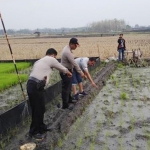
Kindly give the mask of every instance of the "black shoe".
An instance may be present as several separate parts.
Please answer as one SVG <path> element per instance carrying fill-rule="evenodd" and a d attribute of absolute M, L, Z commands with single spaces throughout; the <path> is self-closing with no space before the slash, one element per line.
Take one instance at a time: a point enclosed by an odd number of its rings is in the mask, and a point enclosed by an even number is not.
<path fill-rule="evenodd" d="M 68 108 L 69 110 L 73 110 L 74 106 L 73 104 L 70 104 Z"/>
<path fill-rule="evenodd" d="M 40 133 L 32 135 L 33 138 L 37 140 L 43 140 L 46 136 L 46 134 L 41 134 Z"/>
<path fill-rule="evenodd" d="M 48 128 L 43 131 L 50 131 L 54 130 L 54 127 L 46 127 Z"/>
<path fill-rule="evenodd" d="M 89 95 L 84 91 L 78 94 L 81 96 L 84 96 Z"/>
<path fill-rule="evenodd" d="M 73 100 L 74 100 L 78 101 L 79 99 L 79 93 L 77 93 L 73 96 Z"/>

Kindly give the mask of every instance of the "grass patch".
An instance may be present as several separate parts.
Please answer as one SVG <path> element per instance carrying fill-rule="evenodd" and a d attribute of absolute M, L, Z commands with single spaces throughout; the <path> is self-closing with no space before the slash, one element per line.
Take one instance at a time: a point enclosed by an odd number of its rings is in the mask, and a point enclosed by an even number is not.
<path fill-rule="evenodd" d="M 10 73 L 15 72 L 15 68 L 13 63 L 0 63 L 0 73 Z M 23 62 L 18 62 L 20 63 L 16 63 L 16 64 L 18 71 L 21 70 L 25 69 L 31 66 L 31 63 Z"/>
<path fill-rule="evenodd" d="M 18 76 L 17 76 L 15 68 L 13 62 L 11 63 L 0 63 L 0 91 L 4 90 L 10 87 L 19 83 Z M 23 70 L 31 66 L 31 63 L 25 62 L 18 62 L 17 64 L 16 62 L 16 66 L 18 70 L 18 71 Z M 21 82 L 23 82 L 27 80 L 28 76 L 27 74 L 19 74 L 19 76 L 21 80 Z"/>
<path fill-rule="evenodd" d="M 123 92 L 122 92 L 120 96 L 120 98 L 124 100 L 128 98 L 127 93 Z"/>
<path fill-rule="evenodd" d="M 10 87 L 19 83 L 17 74 L 5 74 L 1 73 L 0 76 L 0 91 L 4 90 L 5 89 Z M 21 80 L 21 82 L 23 82 L 27 80 L 28 79 L 28 75 L 26 74 L 20 74 L 19 76 Z"/>

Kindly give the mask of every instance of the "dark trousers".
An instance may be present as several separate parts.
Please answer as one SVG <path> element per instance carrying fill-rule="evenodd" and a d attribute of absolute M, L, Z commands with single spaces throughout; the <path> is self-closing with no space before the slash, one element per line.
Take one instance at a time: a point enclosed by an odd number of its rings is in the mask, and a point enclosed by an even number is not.
<path fill-rule="evenodd" d="M 30 105 L 31 107 L 32 115 L 32 119 L 30 127 L 29 133 L 33 135 L 39 133 L 43 133 L 44 131 L 47 127 L 43 122 L 45 110 L 44 94 L 43 90 L 39 91 L 36 86 L 38 84 L 35 81 L 29 80 L 27 84 L 27 91 L 29 98 Z"/>
<path fill-rule="evenodd" d="M 72 83 L 72 77 L 68 77 L 66 74 L 60 73 L 60 74 L 62 81 L 62 108 L 65 109 L 63 108 L 68 108 L 69 107 L 69 103 L 73 102 L 72 101 L 71 93 Z"/>

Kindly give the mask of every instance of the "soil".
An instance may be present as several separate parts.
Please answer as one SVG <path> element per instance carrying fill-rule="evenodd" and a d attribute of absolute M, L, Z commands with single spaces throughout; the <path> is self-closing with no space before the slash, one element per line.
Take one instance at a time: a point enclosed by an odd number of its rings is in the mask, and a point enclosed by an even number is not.
<path fill-rule="evenodd" d="M 26 86 L 26 82 L 23 82 L 22 85 L 23 89 L 23 93 L 22 91 L 19 84 L 16 85 L 11 87 L 10 88 L 0 92 L 0 114 L 1 114 L 7 111 L 17 105 L 24 101 L 24 94 L 26 95 L 26 99 L 28 98 L 27 95 Z M 59 81 L 60 81 L 60 76 L 58 70 L 54 69 L 54 71 L 52 73 L 50 83 L 46 86 L 48 87 L 54 84 Z M 31 71 L 31 67 L 22 71 L 19 71 L 19 73 L 29 74 L 27 75 L 29 75 Z"/>
<path fill-rule="evenodd" d="M 33 139 L 28 138 L 27 134 L 29 129 L 30 119 L 31 118 L 27 118 L 24 123 L 18 126 L 17 131 L 17 132 L 14 131 L 15 136 L 11 137 L 8 141 L 8 136 L 6 136 L 5 141 L 1 144 L 5 145 L 7 142 L 7 146 L 3 149 L 10 150 L 14 150 L 19 149 L 20 145 L 25 144 L 23 143 L 33 142 L 37 144 L 36 150 L 46 150 L 53 149 L 54 145 L 55 147 L 59 141 L 59 139 L 63 138 L 69 131 L 71 125 L 75 122 L 78 117 L 82 115 L 88 105 L 89 105 L 105 84 L 105 81 L 115 69 L 116 68 L 116 64 L 115 63 L 111 63 L 103 67 L 100 71 L 99 69 L 101 68 L 97 68 L 96 72 L 93 78 L 95 82 L 99 87 L 98 89 L 94 89 L 91 84 L 88 83 L 90 82 L 85 82 L 84 87 L 85 91 L 88 92 L 88 95 L 82 98 L 75 104 L 75 108 L 71 111 L 67 109 L 63 110 L 57 107 L 58 102 L 61 100 L 60 95 L 54 100 L 53 104 L 49 103 L 46 107 L 47 107 L 47 110 L 45 114 L 45 123 L 53 128 L 54 128 L 51 132 L 47 132 L 47 138 L 40 142 Z"/>
<path fill-rule="evenodd" d="M 20 145 L 30 142 L 33 142 L 37 144 L 36 150 L 80 150 L 78 149 L 87 150 L 101 150 L 99 149 L 116 150 L 118 149 L 123 150 L 129 150 L 133 149 L 140 150 L 146 150 L 150 148 L 150 119 L 149 115 L 150 111 L 149 104 L 150 106 L 150 68 L 137 68 L 123 67 L 119 68 L 113 73 L 116 68 L 116 63 L 109 63 L 101 70 L 96 73 L 94 77 L 94 81 L 98 84 L 99 88 L 95 90 L 89 83 L 85 83 L 84 88 L 89 94 L 81 99 L 76 103 L 75 107 L 72 111 L 59 109 L 54 105 L 52 106 L 51 104 L 47 105 L 47 110 L 45 114 L 45 123 L 54 128 L 51 132 L 47 132 L 46 138 L 42 141 L 38 141 L 29 138 L 25 136 L 28 131 L 29 123 L 25 129 L 25 127 L 9 142 L 7 147 L 4 148 L 7 150 L 15 150 L 19 149 Z M 59 95 L 56 103 L 59 101 L 60 97 Z"/>

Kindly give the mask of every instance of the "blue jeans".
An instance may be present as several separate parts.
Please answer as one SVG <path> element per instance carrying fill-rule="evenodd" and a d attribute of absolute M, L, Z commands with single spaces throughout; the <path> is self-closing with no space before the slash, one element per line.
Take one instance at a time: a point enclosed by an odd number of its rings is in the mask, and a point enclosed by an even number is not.
<path fill-rule="evenodd" d="M 119 61 L 124 60 L 124 48 L 120 48 L 122 49 L 118 49 L 119 55 L 118 54 L 118 59 Z"/>
<path fill-rule="evenodd" d="M 82 82 L 82 78 L 80 74 L 75 70 L 77 69 L 73 69 L 72 83 L 74 85 L 78 84 Z"/>

